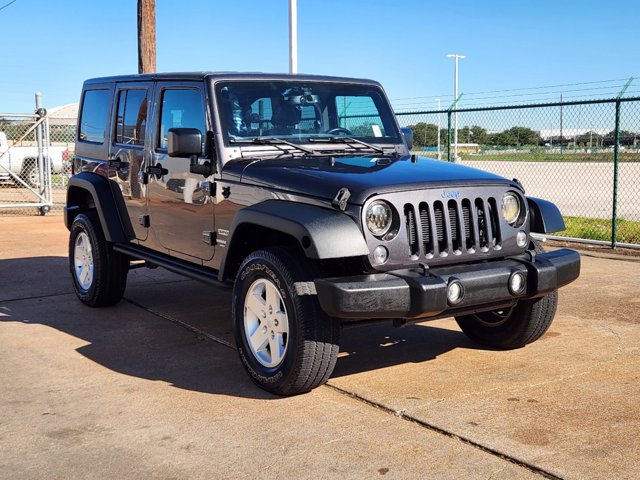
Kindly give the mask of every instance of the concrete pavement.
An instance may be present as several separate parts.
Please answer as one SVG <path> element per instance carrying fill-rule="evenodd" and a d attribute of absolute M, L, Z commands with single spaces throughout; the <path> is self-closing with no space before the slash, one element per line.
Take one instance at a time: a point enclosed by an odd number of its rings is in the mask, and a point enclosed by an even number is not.
<path fill-rule="evenodd" d="M 132 270 L 124 300 L 112 309 L 88 309 L 73 296 L 66 260 L 67 234 L 60 217 L 0 217 L 0 446 L 0 478 L 460 478 L 637 478 L 640 474 L 639 351 L 640 263 L 585 257 L 579 282 L 562 290 L 558 314 L 549 332 L 538 342 L 514 352 L 489 351 L 471 343 L 450 318 L 397 329 L 384 325 L 343 331 L 339 363 L 328 385 L 294 398 L 277 398 L 253 386 L 241 367 L 231 340 L 229 294 L 159 269 Z"/>
<path fill-rule="evenodd" d="M 512 161 L 484 161 L 480 155 L 475 159 L 461 162 L 465 165 L 484 170 L 509 178 L 517 177 L 525 187 L 528 195 L 552 201 L 558 206 L 563 215 L 593 218 L 612 218 L 614 162 L 534 162 Z M 640 221 L 640 163 L 622 162 L 619 167 L 618 204 L 617 213 L 620 218 L 632 221 Z"/>

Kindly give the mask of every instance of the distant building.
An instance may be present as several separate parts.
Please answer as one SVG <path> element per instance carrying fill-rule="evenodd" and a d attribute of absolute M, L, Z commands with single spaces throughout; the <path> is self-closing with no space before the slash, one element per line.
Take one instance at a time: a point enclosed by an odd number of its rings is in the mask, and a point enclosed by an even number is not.
<path fill-rule="evenodd" d="M 75 143 L 77 118 L 79 106 L 78 102 L 52 108 L 48 110 L 48 118 L 51 144 L 61 146 L 70 146 Z"/>
<path fill-rule="evenodd" d="M 566 128 L 562 130 L 558 129 L 541 130 L 540 133 L 542 140 L 546 145 L 556 146 L 589 147 L 603 147 L 603 139 L 611 132 L 607 129 Z"/>

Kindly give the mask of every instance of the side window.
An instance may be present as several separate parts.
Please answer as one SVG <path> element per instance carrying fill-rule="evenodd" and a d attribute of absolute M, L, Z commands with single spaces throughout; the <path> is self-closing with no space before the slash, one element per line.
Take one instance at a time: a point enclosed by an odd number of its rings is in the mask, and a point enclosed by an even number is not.
<path fill-rule="evenodd" d="M 105 89 L 98 90 L 86 90 L 84 94 L 80 119 L 79 138 L 80 141 L 99 143 L 104 143 L 107 124 L 110 99 L 110 91 Z"/>
<path fill-rule="evenodd" d="M 158 143 L 158 147 L 164 149 L 168 148 L 168 130 L 172 128 L 198 128 L 204 136 L 206 129 L 204 109 L 204 105 L 202 94 L 199 90 L 191 89 L 165 89 L 162 94 L 160 133 Z"/>
<path fill-rule="evenodd" d="M 120 90 L 118 101 L 115 142 L 130 145 L 144 145 L 147 111 L 147 89 L 143 89 Z"/>
<path fill-rule="evenodd" d="M 380 137 L 385 136 L 385 130 L 377 108 L 372 97 L 368 96 L 336 96 L 336 104 L 338 116 L 338 127 L 346 128 L 352 132 L 355 136 L 370 137 Z"/>

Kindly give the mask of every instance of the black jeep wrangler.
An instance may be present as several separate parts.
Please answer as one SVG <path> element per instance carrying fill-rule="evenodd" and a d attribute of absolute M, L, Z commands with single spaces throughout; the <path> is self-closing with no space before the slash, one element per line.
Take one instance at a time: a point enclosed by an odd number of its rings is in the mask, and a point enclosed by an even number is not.
<path fill-rule="evenodd" d="M 390 319 L 397 325 L 416 320 L 454 316 L 463 331 L 475 341 L 497 348 L 518 348 L 541 337 L 549 327 L 556 311 L 557 289 L 579 277 L 580 257 L 567 248 L 545 254 L 529 234 L 562 231 L 565 225 L 557 207 L 546 201 L 525 196 L 521 184 L 476 169 L 410 155 L 410 132 L 401 131 L 381 86 L 374 81 L 316 76 L 212 73 L 175 73 L 98 78 L 84 82 L 72 176 L 68 188 L 64 222 L 70 231 L 69 258 L 74 287 L 81 302 L 94 307 L 116 304 L 124 293 L 128 270 L 136 265 L 159 266 L 211 284 L 233 284 L 232 319 L 239 355 L 251 378 L 264 389 L 283 395 L 303 393 L 327 381 L 336 363 L 340 323 Z"/>

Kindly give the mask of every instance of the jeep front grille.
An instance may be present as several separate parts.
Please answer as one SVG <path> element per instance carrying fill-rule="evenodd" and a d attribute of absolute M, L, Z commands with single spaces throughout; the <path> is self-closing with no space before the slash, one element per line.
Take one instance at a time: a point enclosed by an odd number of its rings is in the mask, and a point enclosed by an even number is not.
<path fill-rule="evenodd" d="M 421 257 L 428 259 L 439 256 L 446 256 L 450 254 L 473 253 L 478 251 L 485 252 L 493 248 L 500 248 L 501 240 L 497 204 L 494 197 L 487 198 L 438 200 L 431 202 L 408 203 L 404 205 L 405 222 L 411 257 L 415 259 Z"/>

